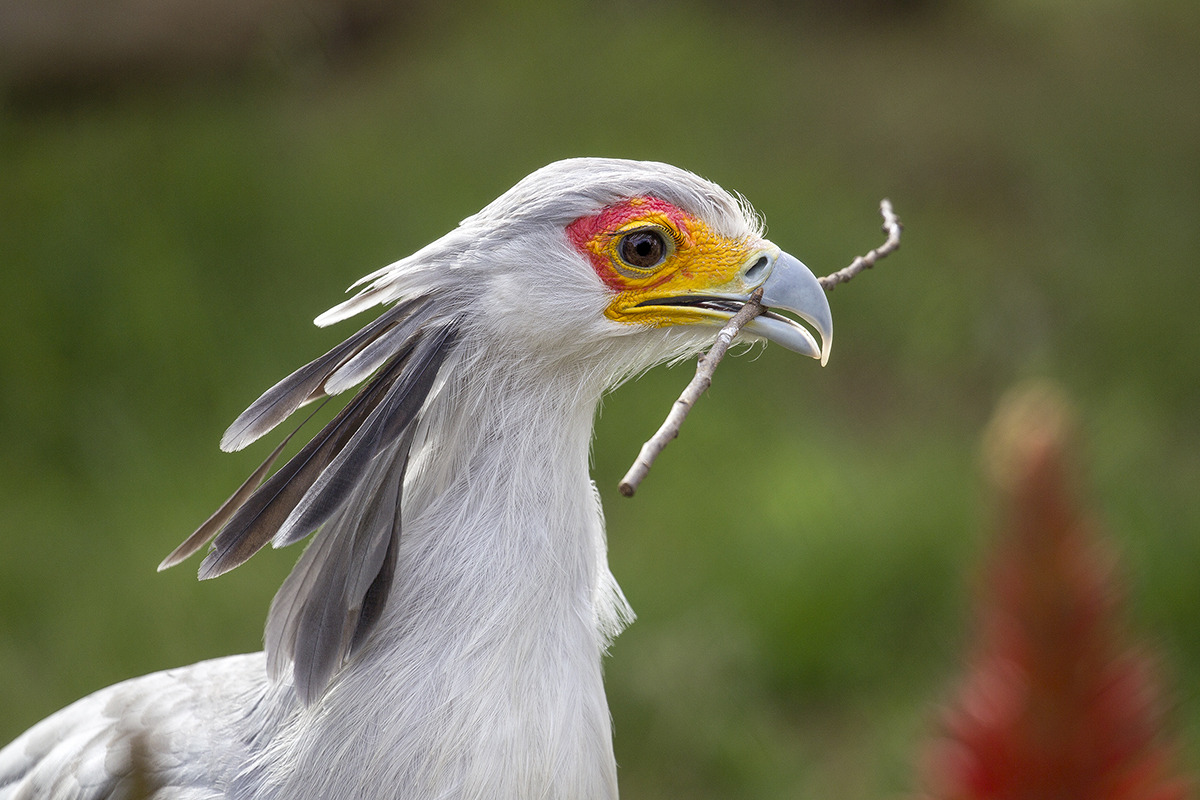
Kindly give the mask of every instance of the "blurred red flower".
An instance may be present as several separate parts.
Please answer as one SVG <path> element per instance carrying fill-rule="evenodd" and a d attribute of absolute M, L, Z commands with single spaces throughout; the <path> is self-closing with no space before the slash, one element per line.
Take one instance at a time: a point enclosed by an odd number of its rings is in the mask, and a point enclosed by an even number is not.
<path fill-rule="evenodd" d="M 1191 782 L 1172 777 L 1173 750 L 1162 733 L 1163 715 L 1153 662 L 1147 650 L 1129 645 L 1122 625 L 1114 559 L 1087 510 L 1077 501 L 1070 458 L 1070 415 L 1065 401 L 1052 388 L 1037 386 L 1013 394 L 1001 406 L 985 440 L 985 459 L 1001 503 L 999 532 L 987 562 L 975 613 L 975 645 L 956 703 L 944 713 L 942 734 L 927 750 L 924 766 L 927 798 L 942 800 L 1180 800 L 1192 794 Z"/>

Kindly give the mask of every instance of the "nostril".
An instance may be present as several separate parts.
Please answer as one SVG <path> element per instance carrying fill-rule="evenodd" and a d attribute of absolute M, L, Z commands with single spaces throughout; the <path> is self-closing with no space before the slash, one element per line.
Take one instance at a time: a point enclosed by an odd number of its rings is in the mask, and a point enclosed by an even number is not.
<path fill-rule="evenodd" d="M 744 277 L 747 283 L 755 284 L 762 279 L 770 264 L 770 261 L 766 255 L 762 255 L 746 270 Z"/>

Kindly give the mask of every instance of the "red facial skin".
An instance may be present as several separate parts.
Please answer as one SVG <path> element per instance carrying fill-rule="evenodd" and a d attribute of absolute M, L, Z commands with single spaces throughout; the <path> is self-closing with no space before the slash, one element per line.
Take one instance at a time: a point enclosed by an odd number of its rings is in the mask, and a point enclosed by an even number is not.
<path fill-rule="evenodd" d="M 638 197 L 607 207 L 595 215 L 577 219 L 567 227 L 568 238 L 579 251 L 587 256 L 597 274 L 606 285 L 615 291 L 623 291 L 631 288 L 631 280 L 615 270 L 608 252 L 609 240 L 620 230 L 631 222 L 658 223 L 670 233 L 683 236 L 679 244 L 690 243 L 688 231 L 695 223 L 694 218 L 668 202 L 652 197 Z M 637 281 L 636 285 L 643 290 L 657 284 Z M 658 284 L 670 276 L 664 274 Z"/>

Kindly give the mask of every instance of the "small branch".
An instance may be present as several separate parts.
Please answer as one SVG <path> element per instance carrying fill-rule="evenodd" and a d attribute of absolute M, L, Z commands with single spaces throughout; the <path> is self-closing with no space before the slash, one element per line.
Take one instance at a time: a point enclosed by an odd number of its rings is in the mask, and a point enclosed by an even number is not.
<path fill-rule="evenodd" d="M 767 309 L 761 304 L 762 288 L 753 293 L 747 302 L 721 329 L 713 346 L 699 359 L 695 375 L 675 402 L 665 421 L 651 438 L 645 442 L 633 464 L 619 484 L 619 492 L 626 497 L 632 497 L 655 461 L 670 441 L 678 436 L 683 422 L 700 396 L 710 387 L 715 370 L 743 326 Z M 883 199 L 879 207 L 883 220 L 882 229 L 887 236 L 884 243 L 866 254 L 855 258 L 849 266 L 817 280 L 827 292 L 839 284 L 847 282 L 861 272 L 872 267 L 880 260 L 899 248 L 902 225 L 896 216 L 889 200 Z"/>
<path fill-rule="evenodd" d="M 699 359 L 695 375 L 675 402 L 665 421 L 658 430 L 643 446 L 634 462 L 619 485 L 619 491 L 626 497 L 632 497 L 658 456 L 670 441 L 678 436 L 682 424 L 695 402 L 710 386 L 714 372 L 731 343 L 743 326 L 765 309 L 760 302 L 763 292 L 760 287 L 751 296 L 748 302 L 722 327 L 713 346 Z"/>
<path fill-rule="evenodd" d="M 818 279 L 822 287 L 828 292 L 839 284 L 847 282 L 864 270 L 872 268 L 878 260 L 885 257 L 899 248 L 901 232 L 903 227 L 896 215 L 889 200 L 884 198 L 880 204 L 880 212 L 883 218 L 882 230 L 887 236 L 883 244 L 864 255 L 856 257 L 850 265 L 836 272 Z"/>

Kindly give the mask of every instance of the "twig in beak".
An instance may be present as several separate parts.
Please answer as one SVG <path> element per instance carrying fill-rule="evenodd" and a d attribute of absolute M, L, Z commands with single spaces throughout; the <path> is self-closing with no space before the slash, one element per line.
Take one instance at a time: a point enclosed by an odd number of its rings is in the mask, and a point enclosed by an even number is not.
<path fill-rule="evenodd" d="M 716 367 L 743 326 L 766 309 L 760 302 L 763 291 L 760 287 L 753 293 L 748 301 L 721 329 L 713 346 L 699 359 L 695 375 L 675 402 L 666 419 L 657 431 L 642 447 L 638 456 L 619 485 L 619 491 L 626 497 L 632 496 L 658 456 L 670 441 L 678 436 L 681 427 L 696 400 L 709 388 Z"/>
<path fill-rule="evenodd" d="M 716 368 L 743 326 L 767 309 L 761 304 L 762 288 L 753 293 L 747 303 L 721 328 L 713 345 L 698 361 L 695 375 L 675 402 L 665 420 L 656 432 L 642 447 L 637 457 L 619 484 L 619 492 L 625 497 L 632 497 L 654 462 L 670 441 L 678 436 L 683 423 L 697 399 L 709 388 Z M 889 200 L 885 199 L 880 202 L 880 212 L 883 219 L 882 229 L 886 235 L 885 243 L 863 255 L 856 257 L 849 266 L 817 280 L 827 292 L 839 284 L 847 282 L 861 272 L 872 267 L 880 260 L 899 248 L 902 225 L 896 215 Z"/>

